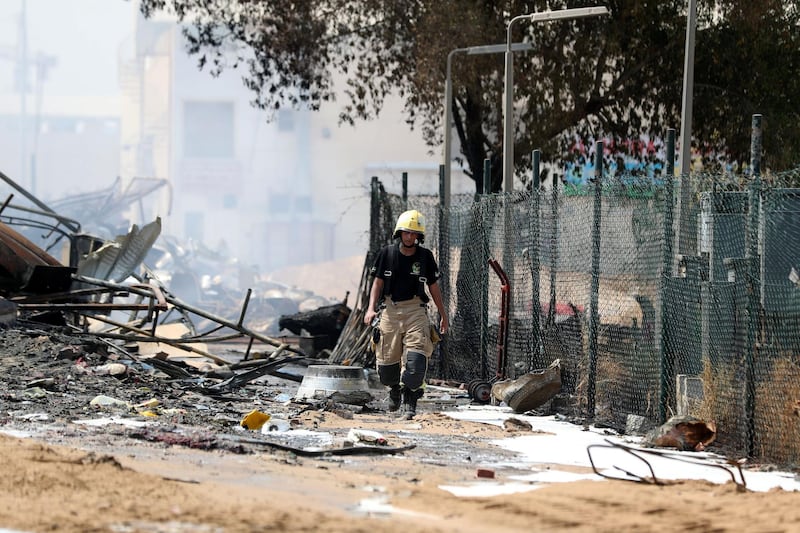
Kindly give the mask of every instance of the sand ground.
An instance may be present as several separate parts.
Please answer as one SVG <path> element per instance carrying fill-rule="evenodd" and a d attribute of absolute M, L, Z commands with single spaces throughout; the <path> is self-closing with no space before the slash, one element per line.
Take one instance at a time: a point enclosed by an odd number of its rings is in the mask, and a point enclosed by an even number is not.
<path fill-rule="evenodd" d="M 41 329 L 0 331 L 0 528 L 30 532 L 165 532 L 324 531 L 328 532 L 599 531 L 800 531 L 800 492 L 745 492 L 733 484 L 717 485 L 696 480 L 660 486 L 621 481 L 587 481 L 553 484 L 523 493 L 474 498 L 456 497 L 441 486 L 502 481 L 523 473 L 514 453 L 491 443 L 514 434 L 500 426 L 454 419 L 441 413 L 454 406 L 432 392 L 421 402 L 419 415 L 409 422 L 387 412 L 381 394 L 365 409 L 344 409 L 336 405 L 288 401 L 298 383 L 272 377 L 261 379 L 221 397 L 201 394 L 195 380 L 166 379 L 142 363 L 129 361 L 126 374 L 114 377 L 98 370 L 115 358 L 92 341 Z M 380 432 L 391 447 L 408 447 L 404 452 L 393 454 L 310 456 L 269 446 L 280 436 L 245 430 L 239 425 L 243 415 L 255 408 L 274 414 L 274 420 L 302 429 L 330 435 L 329 449 L 339 449 L 352 428 Z M 122 400 L 123 406 L 99 407 L 92 402 L 102 395 Z M 116 422 L 93 426 L 80 421 L 115 417 Z M 130 406 L 143 402 L 152 408 L 152 414 Z M 477 475 L 488 466 L 495 480 Z M 540 465 L 536 468 L 570 469 L 565 465 Z"/>

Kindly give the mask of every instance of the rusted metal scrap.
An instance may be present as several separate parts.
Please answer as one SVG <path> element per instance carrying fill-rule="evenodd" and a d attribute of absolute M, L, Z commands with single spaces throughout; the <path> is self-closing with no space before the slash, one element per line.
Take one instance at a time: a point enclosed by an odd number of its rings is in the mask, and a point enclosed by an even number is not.
<path fill-rule="evenodd" d="M 391 455 L 408 451 L 414 449 L 416 445 L 409 445 L 396 447 L 364 445 L 362 446 L 350 446 L 338 448 L 318 449 L 309 449 L 299 448 L 275 442 L 259 439 L 238 437 L 234 437 L 230 439 L 239 443 L 265 446 L 293 453 L 299 456 L 316 457 L 330 455 Z"/>
<path fill-rule="evenodd" d="M 42 229 L 59 239 L 68 237 L 70 245 L 70 267 L 65 267 L 55 258 L 20 233 L 0 221 L 0 297 L 5 297 L 21 320 L 69 326 L 82 333 L 110 341 L 162 343 L 202 355 L 222 365 L 230 365 L 229 361 L 203 350 L 196 345 L 243 339 L 247 344 L 246 361 L 255 341 L 273 346 L 271 359 L 282 357 L 300 362 L 308 355 L 301 349 L 247 327 L 244 322 L 252 292 L 249 288 L 236 320 L 225 318 L 173 296 L 158 280 L 146 278 L 149 269 L 144 267 L 144 277 L 137 274 L 147 254 L 151 250 L 161 233 L 160 218 L 140 228 L 134 224 L 128 233 L 108 242 L 80 233 L 80 223 L 61 216 L 1 172 L 0 178 L 30 200 L 40 211 L 10 204 L 11 196 L 0 207 L 4 220 L 33 229 Z M 188 326 L 190 333 L 178 339 L 159 336 L 157 326 L 167 324 L 172 312 L 178 315 L 177 319 Z M 251 369 L 249 374 L 236 376 L 227 386 L 239 386 L 266 369 Z M 134 198 L 158 188 L 158 183 L 147 184 L 121 198 Z M 3 213 L 8 207 L 27 214 L 23 217 L 14 217 Z M 193 321 L 198 318 L 206 323 L 203 333 L 198 334 Z M 273 364 L 271 368 L 276 372 L 279 365 Z M 98 322 L 106 326 L 96 330 Z"/>
<path fill-rule="evenodd" d="M 156 220 L 140 228 L 135 223 L 126 235 L 117 236 L 114 241 L 108 242 L 98 249 L 89 253 L 79 264 L 77 273 L 80 276 L 117 282 L 122 282 L 131 276 L 142 262 L 161 232 L 161 220 L 158 216 Z"/>
<path fill-rule="evenodd" d="M 70 276 L 75 269 L 61 265 L 59 261 L 41 249 L 28 239 L 0 221 L 0 290 L 7 294 L 18 292 L 44 292 L 67 289 L 71 282 Z"/>
<path fill-rule="evenodd" d="M 561 372 L 560 359 L 555 359 L 547 369 L 535 370 L 515 379 L 496 382 L 491 386 L 491 394 L 497 401 L 506 403 L 517 413 L 523 413 L 541 406 L 555 396 L 561 389 Z"/>
<path fill-rule="evenodd" d="M 614 442 L 604 438 L 605 444 L 594 444 L 587 446 L 587 451 L 592 468 L 595 473 L 603 478 L 661 485 L 665 484 L 664 480 L 658 478 L 651 462 L 646 457 L 656 457 L 674 460 L 690 464 L 721 469 L 727 473 L 740 490 L 746 489 L 746 482 L 742 468 L 746 460 L 727 459 L 724 465 L 710 459 L 689 455 L 679 452 L 635 447 L 620 443 Z M 596 465 L 593 453 L 599 449 L 606 449 L 622 451 L 637 459 L 643 463 L 650 475 L 640 475 L 617 466 L 612 468 L 620 473 L 620 476 L 611 474 L 601 469 Z"/>
<path fill-rule="evenodd" d="M 705 421 L 689 416 L 674 416 L 662 425 L 650 431 L 643 440 L 644 445 L 654 447 L 673 448 L 683 451 L 703 451 L 715 441 L 717 433 L 715 421 Z"/>
<path fill-rule="evenodd" d="M 321 348 L 333 348 L 338 340 L 351 311 L 344 302 L 331 305 L 323 306 L 311 311 L 307 311 L 289 315 L 282 315 L 279 320 L 279 328 L 287 329 L 299 335 L 305 330 L 311 335 L 324 337 Z"/>

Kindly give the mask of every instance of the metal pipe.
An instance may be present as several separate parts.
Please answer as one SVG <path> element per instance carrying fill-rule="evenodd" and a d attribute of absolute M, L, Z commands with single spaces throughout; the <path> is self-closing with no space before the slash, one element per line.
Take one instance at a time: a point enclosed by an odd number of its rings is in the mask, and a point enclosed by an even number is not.
<path fill-rule="evenodd" d="M 495 380 L 500 380 L 505 379 L 506 375 L 505 368 L 506 364 L 508 341 L 508 326 L 510 306 L 510 283 L 508 277 L 498 262 L 494 259 L 490 258 L 488 262 L 501 281 L 501 298 L 497 345 L 497 364 Z"/>

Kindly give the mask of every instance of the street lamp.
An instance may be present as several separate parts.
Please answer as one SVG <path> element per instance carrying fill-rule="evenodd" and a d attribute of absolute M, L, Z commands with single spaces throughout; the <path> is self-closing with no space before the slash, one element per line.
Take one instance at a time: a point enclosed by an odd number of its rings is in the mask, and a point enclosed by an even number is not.
<path fill-rule="evenodd" d="M 504 154 L 503 175 L 504 191 L 509 192 L 513 190 L 513 164 L 514 154 L 513 111 L 513 55 L 511 41 L 513 24 L 524 19 L 533 22 L 543 22 L 566 19 L 573 19 L 609 15 L 608 9 L 602 5 L 596 7 L 578 8 L 544 12 L 522 15 L 512 18 L 507 27 L 507 34 L 505 64 L 504 112 L 504 127 L 503 148 Z"/>
<path fill-rule="evenodd" d="M 444 119 L 443 123 L 444 131 L 444 152 L 443 156 L 444 172 L 444 199 L 443 203 L 445 208 L 449 207 L 450 203 L 451 176 L 452 112 L 452 86 L 451 71 L 452 59 L 456 53 L 465 53 L 468 55 L 476 55 L 497 53 L 501 53 L 507 50 L 507 44 L 478 46 L 454 49 L 447 55 L 446 70 L 445 97 L 444 102 Z M 524 51 L 531 50 L 533 47 L 531 43 L 514 43 L 511 47 L 511 51 Z"/>
<path fill-rule="evenodd" d="M 695 230 L 692 221 L 690 205 L 691 199 L 691 190 L 688 177 L 691 171 L 691 147 L 693 104 L 694 67 L 695 39 L 697 16 L 696 0 L 688 0 L 687 24 L 685 46 L 682 105 L 680 128 L 680 149 L 679 172 L 680 176 L 677 209 L 678 213 L 677 217 L 678 229 L 675 233 L 675 251 L 680 254 L 690 254 L 691 237 Z"/>

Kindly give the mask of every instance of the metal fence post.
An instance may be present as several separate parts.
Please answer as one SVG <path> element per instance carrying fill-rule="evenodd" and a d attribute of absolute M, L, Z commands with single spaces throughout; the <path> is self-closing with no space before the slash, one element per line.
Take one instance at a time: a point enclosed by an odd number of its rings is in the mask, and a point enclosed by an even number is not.
<path fill-rule="evenodd" d="M 532 371 L 533 365 L 538 364 L 543 350 L 543 343 L 541 337 L 540 314 L 541 310 L 540 299 L 540 221 L 539 213 L 540 207 L 539 189 L 540 185 L 540 157 L 542 153 L 538 150 L 534 150 L 531 157 L 532 165 L 532 179 L 530 213 L 531 248 L 529 254 L 532 283 L 532 312 L 531 316 L 534 339 L 533 360 L 528 368 Z"/>
<path fill-rule="evenodd" d="M 491 159 L 485 158 L 483 164 L 483 193 L 478 199 L 478 207 L 481 214 L 481 235 L 482 255 L 479 263 L 482 267 L 480 273 L 481 290 L 480 295 L 480 317 L 481 365 L 481 378 L 487 381 L 489 374 L 486 354 L 489 335 L 488 310 L 489 275 L 488 270 L 489 248 L 489 229 L 491 225 L 488 220 L 485 207 L 488 203 L 488 196 L 491 191 L 491 187 L 486 185 L 491 183 Z"/>
<path fill-rule="evenodd" d="M 372 176 L 370 186 L 371 194 L 370 217 L 370 244 L 369 253 L 376 253 L 381 247 L 387 236 L 378 234 L 380 227 L 381 196 L 380 192 L 381 188 L 379 180 L 377 176 Z"/>
<path fill-rule="evenodd" d="M 440 270 L 443 274 L 440 280 L 439 284 L 443 294 L 448 294 L 449 282 L 448 273 L 450 272 L 447 224 L 448 220 L 445 203 L 445 198 L 446 192 L 445 187 L 446 181 L 444 165 L 439 165 L 439 194 L 438 225 L 438 244 L 439 264 Z"/>
<path fill-rule="evenodd" d="M 666 312 L 666 300 L 668 292 L 668 283 L 672 276 L 673 260 L 673 220 L 674 198 L 674 170 L 676 130 L 671 128 L 667 132 L 664 191 L 664 203 L 662 273 L 660 283 L 659 359 L 661 363 L 661 373 L 659 411 L 659 424 L 666 421 L 668 404 L 672 385 L 672 378 L 674 371 L 674 355 L 669 348 L 668 330 Z"/>
<path fill-rule="evenodd" d="M 760 311 L 760 270 L 758 234 L 760 212 L 761 181 L 760 176 L 762 141 L 762 115 L 756 113 L 752 118 L 751 149 L 751 167 L 752 179 L 748 187 L 747 245 L 746 254 L 748 272 L 747 281 L 748 294 L 747 303 L 748 322 L 747 329 L 747 342 L 745 354 L 746 375 L 745 392 L 745 412 L 747 432 L 747 455 L 753 458 L 755 451 L 755 347 Z"/>
<path fill-rule="evenodd" d="M 408 210 L 408 172 L 402 172 L 402 199 L 403 211 Z"/>
<path fill-rule="evenodd" d="M 600 246 L 602 198 L 603 153 L 604 145 L 602 141 L 597 141 L 595 145 L 595 182 L 592 237 L 592 256 L 590 302 L 589 333 L 589 363 L 587 395 L 587 408 L 589 420 L 593 420 L 595 415 L 595 400 L 599 318 L 599 285 L 600 263 Z"/>
<path fill-rule="evenodd" d="M 491 159 L 485 158 L 483 166 L 483 188 L 482 193 L 486 195 L 491 193 Z"/>
<path fill-rule="evenodd" d="M 556 274 L 559 260 L 559 220 L 558 216 L 559 212 L 558 208 L 559 190 L 557 179 L 554 173 L 551 191 L 551 208 L 552 230 L 550 237 L 550 262 L 549 269 L 550 273 L 549 280 L 549 286 L 550 290 L 547 326 L 551 327 L 554 323 L 556 311 L 556 282 L 557 278 Z"/>
<path fill-rule="evenodd" d="M 450 267 L 449 250 L 448 227 L 448 218 L 447 179 L 445 165 L 439 165 L 439 197 L 438 220 L 438 244 L 439 266 L 441 275 L 439 284 L 443 299 L 448 315 L 450 310 L 446 303 L 451 301 L 449 289 L 450 285 Z M 440 374 L 446 377 L 448 360 L 447 353 L 447 344 L 444 338 L 437 346 L 439 352 Z"/>

